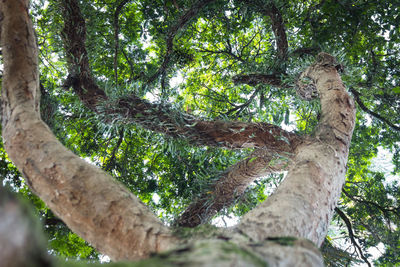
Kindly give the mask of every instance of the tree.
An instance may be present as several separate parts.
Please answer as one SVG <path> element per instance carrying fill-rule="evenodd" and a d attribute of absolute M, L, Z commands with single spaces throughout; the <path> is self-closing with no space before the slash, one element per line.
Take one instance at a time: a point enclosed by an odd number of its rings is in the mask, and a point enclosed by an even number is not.
<path fill-rule="evenodd" d="M 375 206 L 384 216 L 390 227 L 382 227 L 376 236 L 383 236 L 383 231 L 399 234 L 390 224 L 398 221 L 396 202 L 387 198 L 379 174 L 360 168 L 367 165 L 376 147 L 359 141 L 373 130 L 386 135 L 380 145 L 393 149 L 398 156 L 398 126 L 389 120 L 398 108 L 398 74 L 393 68 L 396 46 L 381 41 L 381 27 L 364 36 L 365 26 L 359 19 L 360 15 L 370 14 L 391 36 L 394 44 L 398 39 L 398 30 L 390 28 L 396 21 L 387 21 L 378 14 L 394 12 L 396 5 L 382 4 L 383 11 L 373 8 L 369 2 L 358 4 L 329 2 L 300 4 L 250 0 L 237 1 L 153 2 L 110 1 L 80 4 L 75 0 L 49 1 L 52 9 L 34 10 L 42 60 L 56 57 L 51 50 L 64 48 L 56 66 L 40 67 L 33 28 L 28 15 L 28 0 L 2 2 L 1 37 L 4 69 L 3 80 L 3 144 L 10 158 L 23 175 L 26 183 L 49 207 L 67 226 L 113 260 L 133 260 L 147 258 L 152 254 L 172 250 L 154 260 L 164 257 L 171 264 L 261 265 L 276 264 L 291 266 L 296 263 L 312 266 L 322 265 L 322 259 L 318 251 L 307 239 L 319 247 L 323 243 L 347 174 L 349 181 L 358 182 L 356 177 L 363 173 L 374 178 L 365 180 L 381 189 L 379 202 L 365 198 L 360 189 L 348 185 L 344 190 L 346 200 Z M 287 175 L 272 195 L 242 217 L 238 225 L 228 230 L 206 228 L 206 235 L 188 242 L 185 234 L 165 226 L 135 195 L 104 171 L 120 177 L 147 173 L 123 170 L 130 165 L 126 161 L 136 156 L 141 160 L 140 169 L 147 159 L 132 151 L 122 164 L 118 164 L 120 146 L 142 145 L 156 138 L 173 147 L 206 147 L 221 158 L 222 148 L 243 151 L 230 154 L 232 159 L 243 157 L 225 171 L 216 174 L 213 181 L 205 187 L 191 168 L 180 172 L 186 175 L 192 171 L 193 180 L 181 178 L 168 186 L 171 191 L 176 183 L 183 196 L 191 185 L 197 185 L 199 194 L 173 223 L 178 226 L 194 227 L 207 222 L 220 211 L 233 205 L 255 179 L 276 172 L 288 171 Z M 340 77 L 344 65 L 320 49 L 335 37 L 344 38 L 343 42 L 332 46 L 331 51 L 343 49 L 353 31 L 361 36 L 345 50 L 343 58 L 351 65 L 366 61 L 363 75 L 346 77 L 346 81 L 359 107 L 389 127 L 382 131 L 369 126 L 359 117 L 355 135 L 356 149 L 347 166 L 351 138 L 356 121 L 356 108 Z M 75 156 L 58 141 L 41 118 L 39 110 L 48 124 L 59 137 L 67 127 L 60 123 L 69 116 L 93 129 L 80 133 L 93 139 L 87 148 L 75 148 L 82 156 L 90 155 L 105 171 Z M 157 192 L 155 179 L 140 182 L 126 178 L 121 178 L 130 189 L 149 202 L 149 193 Z M 112 149 L 104 146 L 110 156 L 93 152 L 97 147 L 95 135 L 107 137 L 100 125 L 109 127 L 107 131 L 116 133 Z M 355 238 L 354 225 L 341 209 L 336 208 L 337 214 L 344 220 L 349 232 L 349 237 L 363 260 L 368 261 Z M 279 126 L 284 120 L 287 124 L 294 109 L 301 116 L 316 113 L 314 117 L 298 120 L 298 132 L 289 132 Z M 376 237 L 365 241 L 367 247 L 383 241 L 388 248 L 387 260 L 396 258 L 395 242 Z M 151 163 L 161 165 L 174 158 L 189 165 L 197 162 L 194 156 L 186 160 L 177 152 L 157 162 L 155 153 Z M 334 19 L 355 22 L 351 26 L 335 32 L 330 28 Z M 60 90 L 49 91 L 57 82 L 54 71 L 68 74 Z M 169 82 L 177 73 L 186 76 L 187 80 L 178 90 Z M 143 100 L 147 92 L 159 90 L 159 102 Z M 69 109 L 62 110 L 55 101 L 56 95 Z M 375 50 L 370 48 L 370 59 L 361 48 L 379 45 Z M 317 55 L 314 62 L 301 61 L 309 54 Z M 112 35 L 99 29 L 103 25 L 110 25 Z M 49 36 L 49 29 L 56 32 L 62 27 L 61 35 Z M 395 184 L 390 194 L 398 199 L 398 191 Z M 371 88 L 364 96 L 358 90 L 364 87 Z M 88 114 L 93 114 L 100 123 L 90 121 Z M 197 163 L 200 169 L 207 170 L 203 160 Z M 65 145 L 74 147 L 65 134 Z M 296 10 L 302 14 L 289 20 Z M 371 37 L 371 44 L 365 44 L 365 37 Z M 203 151 L 197 150 L 192 155 L 204 155 Z M 297 37 L 292 32 L 297 28 L 300 32 Z M 77 97 L 84 107 L 74 103 Z M 39 104 L 40 92 L 45 101 Z M 274 105 L 273 97 L 281 99 Z M 384 70 L 392 71 L 384 76 Z M 380 101 L 371 101 L 374 96 Z M 120 27 L 121 20 L 126 28 Z"/>

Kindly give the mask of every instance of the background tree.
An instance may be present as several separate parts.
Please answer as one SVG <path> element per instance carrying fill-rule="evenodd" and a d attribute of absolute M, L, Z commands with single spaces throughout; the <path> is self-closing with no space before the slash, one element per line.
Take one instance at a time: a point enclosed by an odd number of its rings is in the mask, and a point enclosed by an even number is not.
<path fill-rule="evenodd" d="M 347 178 L 332 232 L 324 244 L 328 262 L 342 261 L 371 260 L 367 249 L 381 244 L 385 248 L 377 263 L 398 262 L 398 205 L 399 193 L 397 183 L 371 167 L 371 159 L 376 156 L 379 146 L 393 152 L 394 174 L 398 174 L 399 86 L 397 65 L 398 51 L 398 3 L 330 1 L 297 3 L 298 2 L 244 1 L 116 1 L 98 1 L 79 5 L 74 1 L 40 1 L 33 4 L 32 11 L 38 37 L 42 96 L 41 110 L 43 118 L 62 142 L 80 156 L 89 159 L 121 181 L 145 203 L 151 206 L 165 222 L 193 226 L 207 222 L 217 213 L 240 216 L 265 199 L 270 191 L 280 183 L 283 175 L 270 173 L 284 170 L 292 165 L 295 148 L 305 142 L 304 136 L 317 137 L 321 128 L 314 127 L 327 119 L 312 90 L 303 90 L 305 79 L 298 80 L 298 75 L 314 61 L 313 56 L 322 51 L 332 52 L 345 67 L 343 79 L 359 107 L 347 168 Z M 69 232 L 60 220 L 20 182 L 20 176 L 10 164 L 7 156 L 3 153 L 2 170 L 7 182 L 34 201 L 50 235 L 50 246 L 56 253 L 70 257 L 96 258 L 98 254 Z M 336 251 L 332 238 L 342 231 L 351 245 L 348 251 Z M 293 133 L 286 132 L 277 126 L 291 127 Z M 298 191 L 310 184 L 304 179 Z M 341 71 L 342 66 L 336 62 L 333 67 Z M 311 102 L 299 100 L 298 94 Z"/>

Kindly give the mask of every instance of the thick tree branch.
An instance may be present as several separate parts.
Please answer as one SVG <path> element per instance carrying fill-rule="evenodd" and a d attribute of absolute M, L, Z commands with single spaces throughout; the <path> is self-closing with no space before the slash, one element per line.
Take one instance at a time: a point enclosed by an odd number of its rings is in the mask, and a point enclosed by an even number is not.
<path fill-rule="evenodd" d="M 286 32 L 283 19 L 281 14 L 277 7 L 271 2 L 267 7 L 265 11 L 267 15 L 271 18 L 272 29 L 274 33 L 277 42 L 277 46 L 278 58 L 282 61 L 286 61 L 288 52 L 288 44 Z"/>
<path fill-rule="evenodd" d="M 368 260 L 364 255 L 361 248 L 358 244 L 356 240 L 352 229 L 352 225 L 349 219 L 345 213 L 341 211 L 337 206 L 335 209 L 336 213 L 340 216 L 345 223 L 348 230 L 349 235 L 351 242 L 356 248 L 360 256 L 368 266 L 372 266 L 370 262 Z"/>
<path fill-rule="evenodd" d="M 375 112 L 367 108 L 360 98 L 361 94 L 356 90 L 352 87 L 350 87 L 349 90 L 353 95 L 355 99 L 355 100 L 362 110 L 367 113 L 379 120 L 385 123 L 393 129 L 393 130 L 400 131 L 400 126 L 398 126 L 394 124 L 387 119 Z"/>
<path fill-rule="evenodd" d="M 113 116 L 118 116 L 119 120 L 129 123 L 136 123 L 148 129 L 166 134 L 173 137 L 188 139 L 192 144 L 231 148 L 241 148 L 264 147 L 278 151 L 291 151 L 292 147 L 302 140 L 297 134 L 288 132 L 275 125 L 264 123 L 229 122 L 225 121 L 203 121 L 189 114 L 183 113 L 167 106 L 150 103 L 135 96 L 131 95 L 106 104 L 103 112 L 113 120 Z"/>
<path fill-rule="evenodd" d="M 265 84 L 280 88 L 286 88 L 290 86 L 283 84 L 279 74 L 275 73 L 276 74 L 257 74 L 237 75 L 232 78 L 232 79 L 235 84 L 247 84 L 251 86 L 254 86 L 260 84 Z"/>
<path fill-rule="evenodd" d="M 284 23 L 282 15 L 278 8 L 277 8 L 273 2 L 271 2 L 267 5 L 263 4 L 256 0 L 244 0 L 244 2 L 250 5 L 254 6 L 260 11 L 270 17 L 272 29 L 274 33 L 276 39 L 277 51 L 279 60 L 283 62 L 286 61 L 288 53 L 288 44 L 286 32 Z"/>
<path fill-rule="evenodd" d="M 40 91 L 39 86 L 37 48 L 32 23 L 28 14 L 28 1 L 17 0 L 5 0 L 0 3 L 0 11 L 3 16 L 1 31 L 4 66 L 4 74 L 2 87 L 3 121 L 2 133 L 5 148 L 10 158 L 24 176 L 32 191 L 36 193 L 52 210 L 59 217 L 73 230 L 89 242 L 101 252 L 115 260 L 146 258 L 153 252 L 159 252 L 174 245 L 176 239 L 154 214 L 152 214 L 144 204 L 124 187 L 98 168 L 84 161 L 65 148 L 55 137 L 40 118 L 38 107 Z"/>
<path fill-rule="evenodd" d="M 238 227 L 242 231 L 255 240 L 262 240 L 268 237 L 287 235 L 307 238 L 314 242 L 319 247 L 324 239 L 345 179 L 346 166 L 351 138 L 355 122 L 355 108 L 354 103 L 346 91 L 336 68 L 336 62 L 333 57 L 325 53 L 320 53 L 314 64 L 307 69 L 301 76 L 307 77 L 313 81 L 319 93 L 322 115 L 315 132 L 315 136 L 297 147 L 289 172 L 277 190 L 262 203 L 243 217 Z M 274 227 L 278 225 L 285 225 L 285 228 Z"/>
<path fill-rule="evenodd" d="M 284 151 L 290 150 L 290 146 L 297 142 L 301 139 L 295 134 L 287 132 L 277 126 L 265 123 L 250 123 L 215 121 L 203 121 L 191 115 L 175 110 L 168 106 L 150 103 L 134 95 L 123 97 L 114 101 L 107 101 L 103 90 L 98 87 L 91 73 L 84 42 L 85 38 L 85 23 L 76 0 L 63 0 L 63 7 L 65 15 L 64 41 L 72 65 L 71 69 L 75 71 L 75 75 L 70 77 L 67 85 L 71 84 L 77 94 L 85 105 L 94 111 L 103 113 L 106 117 L 119 120 L 138 124 L 145 128 L 166 134 L 173 137 L 185 138 L 194 144 L 233 148 L 256 147 L 266 147 L 273 150 Z M 197 9 L 188 12 L 179 20 L 186 23 L 194 15 L 194 11 L 199 9 L 212 0 L 208 0 L 195 5 Z M 175 25 L 173 32 L 177 32 L 179 27 Z M 76 62 L 75 58 L 82 58 Z"/>
<path fill-rule="evenodd" d="M 176 225 L 187 227 L 194 227 L 201 224 L 206 223 L 221 210 L 228 207 L 233 204 L 235 200 L 243 194 L 248 185 L 258 178 L 274 172 L 285 170 L 289 163 L 289 161 L 293 154 L 288 153 L 281 153 L 280 155 L 276 152 L 265 149 L 256 149 L 250 156 L 243 160 L 232 166 L 222 174 L 219 180 L 198 199 L 191 203 L 176 221 Z"/>
<path fill-rule="evenodd" d="M 62 34 L 66 51 L 66 54 L 69 65 L 69 75 L 64 85 L 65 89 L 72 86 L 75 92 L 87 107 L 95 111 L 97 103 L 106 99 L 106 96 L 103 90 L 98 87 L 91 73 L 88 56 L 85 45 L 86 35 L 86 24 L 76 0 L 61 0 L 63 16 L 65 19 L 64 28 Z"/>

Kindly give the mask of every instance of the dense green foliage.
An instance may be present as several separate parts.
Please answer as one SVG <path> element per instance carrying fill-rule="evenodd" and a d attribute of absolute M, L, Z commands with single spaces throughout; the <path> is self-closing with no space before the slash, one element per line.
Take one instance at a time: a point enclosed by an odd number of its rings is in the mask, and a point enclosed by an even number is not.
<path fill-rule="evenodd" d="M 81 2 L 81 8 L 87 24 L 87 46 L 92 71 L 98 82 L 111 98 L 134 93 L 151 101 L 171 104 L 174 108 L 210 119 L 270 122 L 303 134 L 311 134 L 318 120 L 319 104 L 317 100 L 306 102 L 298 98 L 293 87 L 297 75 L 313 61 L 313 56 L 322 50 L 334 54 L 345 67 L 342 78 L 358 103 L 357 122 L 353 137 L 348 166 L 347 180 L 339 206 L 351 224 L 347 225 L 343 216 L 336 215 L 325 244 L 327 262 L 333 265 L 345 265 L 349 261 L 373 260 L 369 248 L 380 247 L 376 264 L 400 263 L 400 192 L 398 182 L 400 167 L 400 52 L 400 2 L 396 0 L 387 1 L 369 0 L 284 1 L 246 0 L 214 1 L 195 13 L 188 23 L 179 28 L 173 42 L 172 50 L 167 46 L 171 28 L 179 24 L 179 18 L 195 3 L 190 0 L 143 0 L 137 1 L 95 0 Z M 60 140 L 75 153 L 101 167 L 123 183 L 155 211 L 168 224 L 225 169 L 247 155 L 249 151 L 235 151 L 213 148 L 192 146 L 185 140 L 175 140 L 143 129 L 135 125 L 129 125 L 98 116 L 87 110 L 72 91 L 63 89 L 62 85 L 68 74 L 62 38 L 63 19 L 58 0 L 36 0 L 31 6 L 40 52 L 40 64 L 42 91 L 42 116 Z M 96 259 L 100 256 L 82 240 L 68 230 L 41 201 L 31 193 L 1 148 L 0 171 L 5 183 L 11 184 L 16 191 L 32 200 L 49 236 L 49 247 L 54 254 L 70 258 Z M 265 198 L 279 183 L 284 175 L 274 175 L 256 181 L 232 208 L 221 212 L 227 216 L 240 216 Z M 271 28 L 271 19 L 265 11 L 272 2 L 280 12 L 285 25 L 288 45 L 287 58 L 279 57 L 276 37 Z M 253 86 L 233 82 L 234 76 L 253 73 L 274 74 L 281 79 L 282 88 L 260 83 Z M 386 173 L 372 166 L 379 148 L 389 151 L 394 168 Z M 114 13 L 122 2 L 120 14 Z"/>

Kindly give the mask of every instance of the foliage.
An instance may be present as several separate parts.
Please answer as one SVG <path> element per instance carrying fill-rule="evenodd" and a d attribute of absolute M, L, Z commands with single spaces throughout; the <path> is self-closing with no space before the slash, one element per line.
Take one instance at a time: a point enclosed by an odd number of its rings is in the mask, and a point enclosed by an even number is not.
<path fill-rule="evenodd" d="M 313 54 L 322 50 L 335 54 L 345 66 L 344 81 L 347 87 L 360 94 L 357 118 L 348 164 L 347 180 L 339 207 L 350 219 L 356 241 L 365 257 L 372 259 L 367 249 L 383 244 L 383 254 L 376 261 L 377 265 L 400 263 L 400 210 L 399 205 L 400 193 L 397 181 L 386 179 L 388 174 L 374 171 L 371 164 L 380 147 L 392 152 L 394 168 L 392 175 L 399 176 L 400 164 L 400 123 L 400 72 L 398 68 L 400 56 L 399 1 L 366 0 L 362 1 L 297 1 L 241 0 L 215 1 L 201 9 L 186 25 L 181 25 L 173 41 L 173 51 L 168 51 L 169 32 L 185 12 L 193 6 L 193 1 L 184 0 L 128 1 L 116 18 L 115 10 L 120 1 L 108 0 L 81 1 L 81 6 L 87 25 L 87 46 L 92 71 L 109 96 L 121 96 L 133 91 L 138 95 L 153 101 L 173 103 L 174 108 L 211 119 L 268 122 L 288 128 L 301 134 L 312 134 L 319 117 L 319 101 L 305 102 L 296 96 L 293 83 L 301 70 L 311 62 Z M 250 151 L 232 151 L 215 148 L 192 146 L 183 140 L 174 140 L 159 134 L 152 133 L 137 126 L 114 123 L 94 115 L 82 105 L 76 95 L 61 86 L 69 73 L 61 36 L 63 21 L 58 0 L 38 0 L 33 2 L 31 9 L 39 44 L 42 93 L 42 116 L 61 142 L 77 154 L 107 171 L 123 183 L 155 211 L 162 220 L 169 223 L 225 169 L 247 155 Z M 31 193 L 1 147 L 0 171 L 5 182 L 33 202 L 49 236 L 49 247 L 53 253 L 70 258 L 97 258 L 99 254 L 68 230 L 62 222 L 50 224 L 51 219 L 56 219 L 49 209 Z M 224 212 L 238 217 L 267 197 L 267 193 L 281 181 L 283 175 L 276 175 L 256 181 L 232 207 Z M 272 2 L 279 9 L 284 19 L 289 47 L 287 60 L 283 61 L 276 56 L 278 49 L 270 18 L 258 7 L 267 6 Z M 285 86 L 235 84 L 232 78 L 238 75 L 251 73 L 278 74 Z M 337 215 L 332 226 L 340 229 L 327 237 L 343 232 L 343 240 L 349 240 L 348 228 Z M 342 241 L 339 248 L 348 253 L 350 260 L 361 259 L 353 244 Z M 118 53 L 115 53 L 115 18 L 119 21 Z M 159 72 L 166 57 L 170 57 L 168 64 Z"/>

